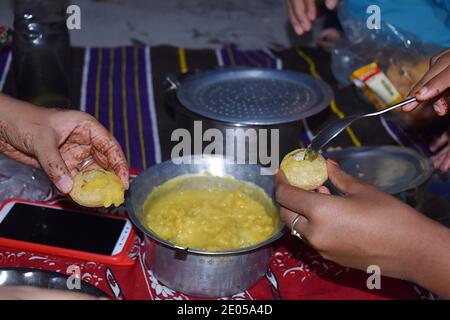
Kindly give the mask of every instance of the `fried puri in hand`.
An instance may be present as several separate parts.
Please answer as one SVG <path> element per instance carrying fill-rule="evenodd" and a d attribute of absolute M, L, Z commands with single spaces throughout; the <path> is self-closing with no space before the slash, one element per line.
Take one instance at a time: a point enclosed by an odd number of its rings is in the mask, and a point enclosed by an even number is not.
<path fill-rule="evenodd" d="M 328 178 L 326 162 L 322 155 L 318 153 L 311 157 L 313 158 L 303 159 L 307 149 L 297 149 L 286 155 L 282 161 L 280 167 L 290 184 L 296 187 L 306 190 L 314 190 L 323 185 L 323 184 Z"/>
<path fill-rule="evenodd" d="M 70 193 L 71 198 L 77 203 L 86 207 L 108 207 L 112 204 L 117 207 L 121 205 L 124 201 L 124 188 L 120 179 L 112 172 L 100 169 L 87 170 L 89 171 L 79 172 L 74 178 L 74 182 L 72 190 Z"/>

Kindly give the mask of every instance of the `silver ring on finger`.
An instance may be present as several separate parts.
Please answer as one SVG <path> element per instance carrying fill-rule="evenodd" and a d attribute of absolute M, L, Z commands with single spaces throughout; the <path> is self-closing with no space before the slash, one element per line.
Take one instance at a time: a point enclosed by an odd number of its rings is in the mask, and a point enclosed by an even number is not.
<path fill-rule="evenodd" d="M 291 234 L 297 237 L 302 240 L 304 240 L 303 239 L 301 235 L 295 228 L 295 227 L 297 223 L 301 217 L 301 215 L 297 215 L 297 217 L 295 217 L 291 223 Z"/>
<path fill-rule="evenodd" d="M 83 170 L 94 162 L 94 158 L 91 156 L 89 156 L 79 164 L 77 168 L 79 172 L 83 171 Z"/>

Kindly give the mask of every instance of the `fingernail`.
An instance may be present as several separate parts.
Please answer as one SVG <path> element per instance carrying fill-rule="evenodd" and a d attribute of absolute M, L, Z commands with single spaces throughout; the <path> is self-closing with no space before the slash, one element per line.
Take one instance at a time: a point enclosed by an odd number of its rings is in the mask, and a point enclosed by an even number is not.
<path fill-rule="evenodd" d="M 409 112 L 415 109 L 419 104 L 418 102 L 413 102 L 411 103 L 410 103 L 402 107 L 402 110 L 406 112 Z"/>
<path fill-rule="evenodd" d="M 57 186 L 60 191 L 67 194 L 68 193 L 72 190 L 73 184 L 73 182 L 71 178 L 65 175 L 60 178 L 57 183 Z"/>
<path fill-rule="evenodd" d="M 433 107 L 437 114 L 440 115 L 443 113 L 443 109 L 441 105 L 437 102 L 433 104 Z"/>
<path fill-rule="evenodd" d="M 426 87 L 425 86 L 421 88 L 417 93 L 417 95 L 421 96 L 423 97 L 428 95 L 429 93 L 430 95 L 430 90 Z"/>
<path fill-rule="evenodd" d="M 439 116 L 444 116 L 447 112 L 448 107 L 446 101 L 442 99 L 440 99 L 434 103 L 433 106 L 434 109 Z"/>

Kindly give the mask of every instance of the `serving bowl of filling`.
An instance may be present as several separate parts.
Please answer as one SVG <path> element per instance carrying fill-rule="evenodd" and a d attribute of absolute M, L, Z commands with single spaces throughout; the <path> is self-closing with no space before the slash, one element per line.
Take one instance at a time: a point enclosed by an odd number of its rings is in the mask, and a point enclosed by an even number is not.
<path fill-rule="evenodd" d="M 272 252 L 272 244 L 283 234 L 284 226 L 279 218 L 278 210 L 274 201 L 273 175 L 265 175 L 264 168 L 257 165 L 231 163 L 221 156 L 205 156 L 197 155 L 166 161 L 146 170 L 132 181 L 125 202 L 131 220 L 144 233 L 144 263 L 162 283 L 175 290 L 189 295 L 201 297 L 220 297 L 229 296 L 247 290 L 263 277 L 269 265 Z"/>

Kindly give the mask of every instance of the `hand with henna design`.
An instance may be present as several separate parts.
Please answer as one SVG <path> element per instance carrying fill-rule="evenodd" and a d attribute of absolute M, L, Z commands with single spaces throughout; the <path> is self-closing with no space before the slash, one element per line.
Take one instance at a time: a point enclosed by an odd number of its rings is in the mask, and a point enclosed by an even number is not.
<path fill-rule="evenodd" d="M 115 172 L 123 183 L 124 187 L 128 189 L 128 166 L 120 146 L 113 136 L 97 121 L 91 116 L 83 112 L 67 110 L 39 108 L 31 104 L 14 99 L 0 93 L 0 151 L 9 157 L 23 163 L 42 168 L 57 187 L 61 193 L 69 193 L 73 185 L 72 177 L 78 172 L 77 167 L 91 155 L 94 160 L 91 167 L 100 167 Z"/>

